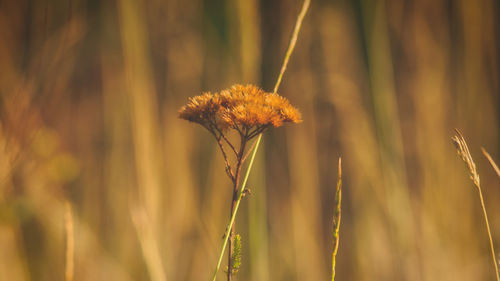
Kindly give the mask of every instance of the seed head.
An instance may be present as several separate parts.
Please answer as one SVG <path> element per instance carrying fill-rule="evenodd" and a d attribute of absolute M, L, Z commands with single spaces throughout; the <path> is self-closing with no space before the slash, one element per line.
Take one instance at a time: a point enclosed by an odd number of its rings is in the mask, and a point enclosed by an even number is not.
<path fill-rule="evenodd" d="M 190 98 L 188 104 L 182 107 L 179 111 L 179 117 L 192 122 L 199 123 L 210 130 L 214 126 L 222 131 L 230 128 L 249 131 L 253 128 L 281 127 L 286 122 L 293 123 L 297 123 L 301 122 L 301 116 L 299 111 L 289 103 L 287 99 L 275 93 L 269 93 L 253 85 L 233 85 L 230 89 L 224 90 L 218 93 L 213 94 L 209 92 Z"/>
<path fill-rule="evenodd" d="M 456 147 L 458 155 L 463 161 L 466 165 L 469 171 L 469 174 L 470 178 L 473 182 L 477 188 L 480 188 L 480 178 L 478 172 L 477 174 L 476 166 L 473 160 L 466 142 L 463 136 L 458 129 L 455 129 L 456 133 L 456 134 L 452 139 L 453 142 Z"/>

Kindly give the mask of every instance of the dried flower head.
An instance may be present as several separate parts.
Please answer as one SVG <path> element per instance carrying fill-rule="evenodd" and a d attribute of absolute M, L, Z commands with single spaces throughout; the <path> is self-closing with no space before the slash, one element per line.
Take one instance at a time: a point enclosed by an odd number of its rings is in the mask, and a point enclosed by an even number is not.
<path fill-rule="evenodd" d="M 211 131 L 216 130 L 223 131 L 230 128 L 234 129 L 250 138 L 260 133 L 268 127 L 281 127 L 285 122 L 296 123 L 301 122 L 301 116 L 299 111 L 289 103 L 287 99 L 275 93 L 268 93 L 253 85 L 234 85 L 229 89 L 213 94 L 209 92 L 201 95 L 190 98 L 188 104 L 182 107 L 179 111 L 179 117 L 192 122 L 199 123 Z"/>

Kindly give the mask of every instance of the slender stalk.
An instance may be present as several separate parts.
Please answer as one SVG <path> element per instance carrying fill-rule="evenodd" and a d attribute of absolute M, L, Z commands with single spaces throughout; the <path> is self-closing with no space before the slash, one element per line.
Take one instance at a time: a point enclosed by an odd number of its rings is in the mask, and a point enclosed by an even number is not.
<path fill-rule="evenodd" d="M 486 226 L 489 239 L 490 249 L 495 270 L 496 276 L 497 281 L 500 281 L 499 271 L 498 267 L 498 263 L 496 260 L 495 251 L 489 223 L 486 210 L 482 193 L 480 187 L 477 188 L 479 195 L 484 218 Z"/>
<path fill-rule="evenodd" d="M 493 168 L 498 176 L 500 177 L 500 170 L 493 159 L 491 157 L 489 153 L 483 148 L 481 148 L 482 151 L 484 156 L 486 157 L 490 164 Z"/>
<path fill-rule="evenodd" d="M 304 0 L 303 5 L 297 19 L 291 39 L 289 43 L 288 49 L 285 56 L 280 73 L 276 82 L 273 92 L 276 94 L 281 83 L 281 81 L 287 66 L 292 53 L 295 47 L 300 29 L 304 18 L 306 14 L 310 4 L 310 0 Z"/>
<path fill-rule="evenodd" d="M 223 258 L 223 254 L 228 243 L 229 237 L 229 232 L 232 228 L 234 224 L 235 219 L 241 200 L 246 183 L 248 179 L 251 168 L 253 164 L 256 153 L 255 148 L 250 159 L 249 165 L 246 171 L 243 182 L 240 189 L 239 189 L 237 198 L 228 227 L 224 236 L 224 240 L 223 244 L 216 268 L 216 269 L 213 275 L 212 281 L 215 281 L 218 272 Z M 260 134 L 257 140 L 256 147 L 260 143 L 261 139 L 261 135 Z"/>
<path fill-rule="evenodd" d="M 228 250 L 228 265 L 227 276 L 227 280 L 230 281 L 232 280 L 233 263 L 232 262 L 233 251 L 234 231 L 234 226 L 231 226 L 230 229 L 229 233 Z M 230 217 L 231 219 L 234 212 L 237 201 L 237 190 L 233 191 L 233 197 L 230 212 Z"/>
<path fill-rule="evenodd" d="M 213 126 L 214 128 L 219 134 L 223 139 L 229 146 L 231 148 L 235 155 L 237 155 L 237 152 L 235 148 L 232 144 L 223 133 L 218 127 L 218 126 L 215 125 Z"/>
<path fill-rule="evenodd" d="M 336 256 L 338 251 L 339 245 L 339 233 L 341 218 L 341 214 L 342 182 L 342 177 L 341 158 L 339 158 L 338 167 L 338 180 L 336 190 L 335 208 L 334 215 L 334 219 L 333 223 L 334 227 L 333 236 L 333 240 L 334 244 L 332 254 L 332 281 L 336 280 L 335 279 L 336 267 Z"/>
<path fill-rule="evenodd" d="M 500 279 L 497 260 L 496 259 L 493 241 L 490 228 L 481 188 L 480 182 L 480 178 L 466 142 L 463 136 L 458 129 L 455 129 L 457 135 L 452 138 L 453 142 L 457 149 L 458 154 L 462 159 L 465 163 L 469 171 L 469 175 L 475 187 L 477 188 L 479 196 L 485 222 L 489 239 L 489 243 L 496 276 L 497 281 L 500 281 Z M 485 152 L 483 148 L 483 153 Z"/>
<path fill-rule="evenodd" d="M 490 249 L 492 254 L 493 260 L 495 264 L 495 268 L 497 273 L 497 281 L 500 277 L 498 276 L 499 272 L 498 267 L 498 263 L 495 258 L 495 253 L 492 240 L 491 233 L 488 220 L 487 218 L 487 214 L 485 210 L 483 197 L 480 191 L 480 198 L 483 211 L 488 231 L 489 238 L 490 242 Z M 498 176 L 500 177 L 500 170 L 495 162 L 487 151 L 483 148 L 481 148 L 482 151 L 485 157 L 486 157 L 490 164 L 493 168 Z"/>
<path fill-rule="evenodd" d="M 238 190 L 241 168 L 243 161 L 243 156 L 247 140 L 247 134 L 241 134 L 241 140 L 240 149 L 237 155 L 237 162 L 234 180 L 233 183 L 233 193 L 230 214 L 230 219 L 232 218 L 238 198 Z M 233 272 L 233 249 L 232 245 L 234 240 L 235 231 L 234 230 L 234 226 L 231 226 L 229 232 L 228 258 L 228 262 L 227 281 L 231 281 Z"/>
<path fill-rule="evenodd" d="M 253 151 L 254 146 L 255 148 L 256 141 L 254 141 L 247 152 L 243 157 L 243 158 L 242 162 L 246 162 L 245 161 L 248 157 Z"/>
<path fill-rule="evenodd" d="M 219 256 L 218 261 L 212 280 L 215 281 L 223 258 L 224 253 L 230 239 L 236 215 L 245 189 L 249 174 L 251 170 L 255 156 L 262 138 L 262 132 L 260 132 L 256 141 L 248 167 L 246 171 L 244 179 L 240 188 L 237 193 L 237 198 L 234 202 L 234 191 L 233 194 L 233 200 L 231 208 L 232 213 L 230 221 L 225 233 L 223 245 Z M 310 0 L 304 0 L 301 10 L 298 16 L 286 54 L 277 80 L 274 87 L 273 93 L 277 93 L 292 53 L 295 47 L 300 29 L 304 18 L 308 10 L 310 4 Z M 231 277 L 231 254 L 228 257 L 229 262 L 228 267 L 228 281 Z M 239 172 L 235 172 L 235 178 L 239 179 Z M 229 243 L 229 252 L 231 253 L 231 243 Z M 236 128 L 241 135 L 242 131 Z M 235 189 L 237 191 L 237 184 Z"/>
<path fill-rule="evenodd" d="M 225 163 L 225 169 L 227 174 L 231 179 L 234 183 L 235 179 L 235 176 L 233 172 L 228 158 L 223 146 L 222 140 L 214 133 L 214 135 L 216 139 L 222 153 Z"/>

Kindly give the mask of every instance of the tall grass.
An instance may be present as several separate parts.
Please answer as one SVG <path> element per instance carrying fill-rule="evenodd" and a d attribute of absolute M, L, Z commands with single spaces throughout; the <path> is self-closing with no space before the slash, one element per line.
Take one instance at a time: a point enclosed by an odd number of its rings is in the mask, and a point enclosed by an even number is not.
<path fill-rule="evenodd" d="M 238 82 L 250 82 L 272 91 L 303 1 L 270 0 L 206 1 L 40 1 L 3 1 L 0 5 L 0 251 L 0 280 L 64 280 L 66 255 L 65 199 L 71 202 L 75 241 L 74 280 L 148 280 L 163 273 L 166 280 L 205 280 L 214 270 L 228 218 L 229 184 L 221 167 L 223 162 L 208 134 L 177 119 L 176 111 L 188 97 L 209 89 L 221 89 Z M 325 280 L 330 279 L 332 251 L 331 215 L 337 177 L 333 171 L 339 155 L 343 157 L 343 189 L 341 241 L 335 280 L 433 281 L 491 280 L 491 259 L 478 200 L 449 142 L 449 128 L 460 127 L 472 137 L 469 141 L 472 155 L 481 144 L 493 155 L 499 155 L 499 125 L 498 0 L 411 1 L 312 1 L 278 91 L 303 111 L 303 125 L 269 132 L 262 139 L 247 186 L 255 192 L 240 204 L 236 231 L 242 233 L 242 264 L 238 273 L 239 280 Z M 483 157 L 476 159 L 481 175 L 493 242 L 500 241 L 498 223 L 500 188 L 486 188 L 499 179 Z M 131 213 L 137 206 L 148 220 L 133 221 Z M 152 237 L 157 242 L 149 246 L 146 237 Z"/>

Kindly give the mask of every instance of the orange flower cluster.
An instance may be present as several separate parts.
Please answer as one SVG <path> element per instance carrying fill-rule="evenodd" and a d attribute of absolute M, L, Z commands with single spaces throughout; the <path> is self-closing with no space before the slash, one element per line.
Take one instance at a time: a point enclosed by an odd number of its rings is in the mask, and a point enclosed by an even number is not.
<path fill-rule="evenodd" d="M 210 130 L 215 129 L 225 130 L 231 128 L 241 131 L 249 131 L 253 128 L 257 128 L 261 131 L 269 126 L 280 127 L 284 122 L 297 123 L 301 122 L 301 116 L 299 111 L 289 103 L 287 99 L 277 94 L 272 93 L 268 93 L 253 85 L 234 85 L 229 89 L 213 94 L 209 92 L 189 99 L 189 103 L 179 110 L 179 117 L 189 121 L 198 123 Z"/>

